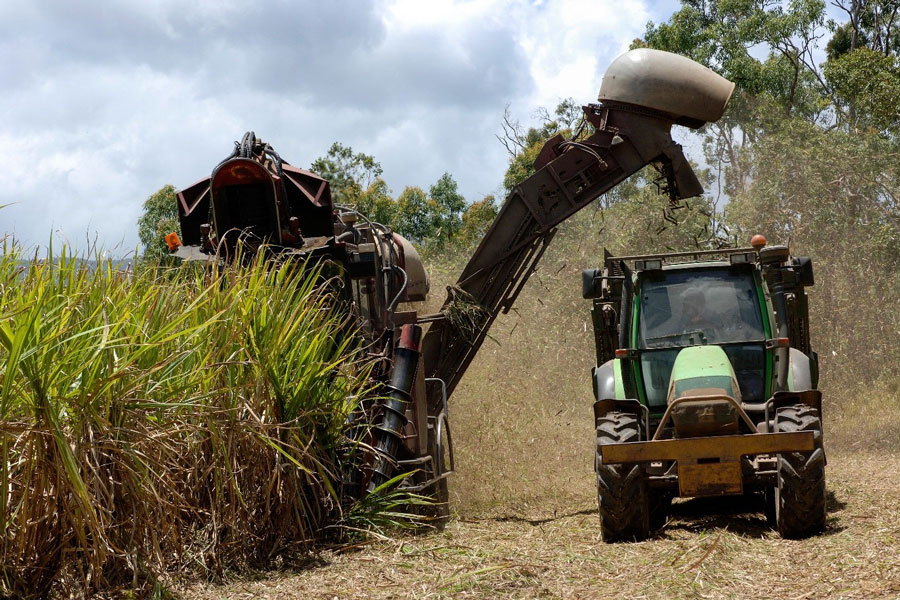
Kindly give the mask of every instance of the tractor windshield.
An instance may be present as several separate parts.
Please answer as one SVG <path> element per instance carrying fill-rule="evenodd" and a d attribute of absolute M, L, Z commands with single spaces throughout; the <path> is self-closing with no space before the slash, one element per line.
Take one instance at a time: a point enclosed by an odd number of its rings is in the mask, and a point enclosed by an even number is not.
<path fill-rule="evenodd" d="M 699 270 L 647 272 L 643 274 L 640 292 L 639 347 L 644 349 L 671 348 L 695 345 L 763 341 L 765 337 L 755 282 L 751 271 L 743 269 L 714 268 Z"/>
<path fill-rule="evenodd" d="M 642 349 L 640 360 L 643 386 L 650 408 L 664 407 L 671 370 L 680 349 L 687 346 L 709 344 L 721 345 L 729 358 L 739 383 L 742 399 L 747 402 L 759 402 L 765 399 L 765 334 L 755 280 L 750 269 L 735 267 L 643 272 L 641 276 L 638 336 L 638 347 Z"/>

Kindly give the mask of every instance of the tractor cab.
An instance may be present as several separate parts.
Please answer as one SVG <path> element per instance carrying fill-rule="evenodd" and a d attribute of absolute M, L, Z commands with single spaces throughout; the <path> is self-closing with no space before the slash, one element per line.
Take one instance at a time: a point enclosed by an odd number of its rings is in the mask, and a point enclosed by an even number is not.
<path fill-rule="evenodd" d="M 717 346 L 724 354 L 737 385 L 730 396 L 740 403 L 755 424 L 764 418 L 764 406 L 776 392 L 815 389 L 817 379 L 816 356 L 810 347 L 806 287 L 812 284 L 812 267 L 808 257 L 791 258 L 784 246 L 761 247 L 618 257 L 605 254 L 603 269 L 588 269 L 583 272 L 583 297 L 593 299 L 592 315 L 598 364 L 594 369 L 595 399 L 635 399 L 648 413 L 648 421 L 658 421 L 671 401 L 673 367 L 683 350 L 699 346 Z M 697 360 L 682 359 L 682 365 L 697 364 Z M 680 395 L 687 384 L 678 380 Z"/>
<path fill-rule="evenodd" d="M 672 370 L 679 353 L 687 347 L 712 345 L 720 347 L 725 353 L 736 378 L 738 387 L 734 392 L 738 399 L 750 402 L 762 402 L 767 394 L 766 380 L 767 366 L 765 342 L 772 337 L 768 320 L 763 317 L 767 312 L 758 272 L 748 264 L 735 265 L 712 263 L 700 266 L 680 265 L 638 272 L 634 288 L 637 301 L 635 347 L 639 352 L 639 386 L 649 408 L 660 410 L 666 407 Z"/>

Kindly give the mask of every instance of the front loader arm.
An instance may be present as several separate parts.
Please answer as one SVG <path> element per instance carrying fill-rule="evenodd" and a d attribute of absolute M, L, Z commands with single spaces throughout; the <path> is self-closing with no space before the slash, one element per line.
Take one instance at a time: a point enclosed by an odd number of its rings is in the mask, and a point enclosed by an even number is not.
<path fill-rule="evenodd" d="M 427 377 L 444 380 L 448 395 L 454 389 L 483 342 L 497 314 L 508 311 L 537 265 L 559 224 L 648 164 L 658 162 L 667 178 L 666 188 L 672 200 L 700 195 L 703 190 L 677 143 L 671 139 L 670 130 L 676 119 L 660 111 L 612 102 L 584 106 L 585 119 L 595 130 L 589 137 L 576 141 L 555 137 L 546 143 L 535 162 L 536 171 L 513 190 L 460 276 L 455 287 L 450 289 L 442 310 L 445 317 L 432 323 L 424 339 L 423 352 Z M 465 326 L 446 316 L 454 310 L 453 302 L 471 303 L 477 309 L 468 311 Z"/>

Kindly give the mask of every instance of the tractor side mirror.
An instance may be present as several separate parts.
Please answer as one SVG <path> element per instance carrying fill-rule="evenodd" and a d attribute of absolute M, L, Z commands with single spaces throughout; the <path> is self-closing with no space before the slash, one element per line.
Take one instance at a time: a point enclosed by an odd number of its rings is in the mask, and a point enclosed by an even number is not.
<path fill-rule="evenodd" d="M 796 257 L 791 261 L 797 276 L 799 284 L 804 287 L 809 287 L 814 285 L 814 278 L 812 261 L 810 257 Z"/>
<path fill-rule="evenodd" d="M 582 294 L 584 299 L 591 299 L 600 297 L 601 292 L 602 274 L 602 269 L 586 269 L 582 271 Z"/>

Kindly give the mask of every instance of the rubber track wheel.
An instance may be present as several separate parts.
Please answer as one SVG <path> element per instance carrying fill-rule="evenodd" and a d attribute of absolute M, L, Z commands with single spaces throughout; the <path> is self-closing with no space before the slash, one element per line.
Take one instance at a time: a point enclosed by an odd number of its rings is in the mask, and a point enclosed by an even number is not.
<path fill-rule="evenodd" d="M 647 486 L 640 465 L 603 465 L 600 450 L 601 445 L 640 441 L 640 426 L 637 419 L 631 414 L 612 412 L 598 419 L 596 428 L 597 440 L 597 450 L 595 464 L 597 474 L 598 500 L 602 537 L 604 542 L 637 541 L 645 539 L 649 534 L 649 516 Z"/>
<path fill-rule="evenodd" d="M 793 452 L 780 454 L 778 460 L 778 483 L 775 492 L 775 506 L 777 527 L 780 535 L 785 538 L 796 539 L 808 537 L 820 533 L 825 529 L 826 517 L 825 456 L 822 445 L 821 424 L 817 410 L 804 405 L 781 408 L 777 416 L 777 431 L 784 432 L 813 431 L 817 433 L 815 449 L 810 453 Z"/>

